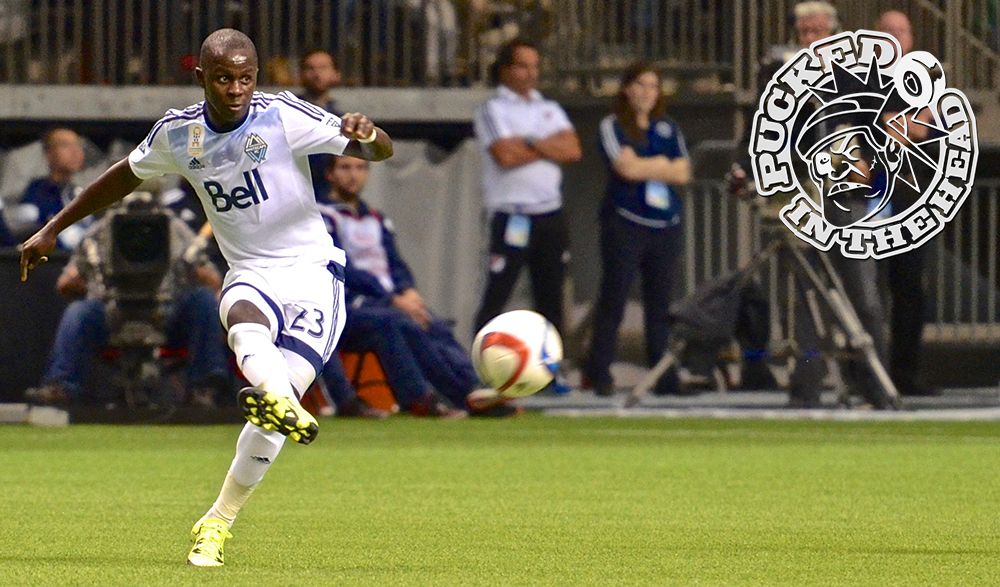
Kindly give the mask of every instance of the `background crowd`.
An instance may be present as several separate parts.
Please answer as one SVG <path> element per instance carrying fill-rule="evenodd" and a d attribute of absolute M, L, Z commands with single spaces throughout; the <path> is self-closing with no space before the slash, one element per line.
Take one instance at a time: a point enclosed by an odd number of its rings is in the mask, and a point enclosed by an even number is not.
<path fill-rule="evenodd" d="M 683 208 L 680 193 L 693 177 L 682 121 L 671 117 L 661 72 L 654 63 L 637 60 L 618 73 L 617 89 L 596 138 L 609 177 L 593 233 L 571 234 L 564 209 L 563 166 L 581 159 L 583 142 L 561 104 L 540 94 L 537 84 L 544 65 L 544 24 L 552 12 L 544 1 L 520 7 L 518 28 L 504 27 L 507 13 L 483 2 L 460 3 L 438 0 L 402 6 L 422 23 L 424 53 L 415 82 L 466 84 L 458 59 L 459 22 L 468 22 L 466 10 L 499 26 L 488 74 L 496 90 L 473 115 L 473 128 L 482 161 L 482 204 L 486 220 L 483 296 L 472 322 L 476 330 L 507 307 L 523 268 L 527 271 L 532 306 L 564 333 L 570 333 L 565 291 L 571 239 L 599 240 L 601 263 L 592 273 L 600 282 L 586 354 L 580 358 L 581 388 L 604 397 L 618 392 L 610 367 L 615 360 L 625 305 L 637 277 L 640 286 L 647 367 L 657 364 L 672 340 L 670 306 L 682 245 Z M 395 240 L 393 223 L 365 200 L 368 163 L 351 158 L 319 155 L 309 157 L 316 197 L 335 242 L 348 253 L 347 288 L 351 304 L 340 348 L 377 355 L 399 407 L 414 414 L 452 418 L 478 412 L 474 394 L 481 388 L 462 342 L 468 333 L 455 333 L 449 318 L 429 308 Z M 124 205 L 169 216 L 169 278 L 156 287 L 169 290 L 158 327 L 165 332 L 161 347 L 186 349 L 185 390 L 174 399 L 207 408 L 225 402 L 237 385 L 237 371 L 223 359 L 225 342 L 214 306 L 220 289 L 220 260 L 194 192 L 182 182 L 171 190 L 154 183 L 142 187 L 150 196 Z M 61 234 L 58 246 L 72 255 L 57 288 L 70 302 L 60 324 L 45 374 L 26 397 L 37 403 L 86 402 L 86 365 L 109 345 L 106 249 L 114 213 L 91 224 L 82 222 Z M 906 396 L 937 393 L 920 379 L 924 255 L 919 249 L 884 262 L 834 259 L 852 302 L 872 336 L 898 390 Z M 78 194 L 85 147 L 73 128 L 57 127 L 40 136 L 48 173 L 5 201 L 0 220 L 0 244 L 13 247 L 35 231 Z M 345 79 L 334 53 L 315 48 L 290 65 L 278 55 L 263 58 L 262 67 L 277 85 L 301 85 L 300 98 L 338 115 L 337 88 Z M 828 363 L 809 315 L 801 315 L 789 391 L 792 406 L 817 407 Z M 794 52 L 839 31 L 837 11 L 827 2 L 802 2 L 792 12 L 792 45 L 768 48 L 761 59 L 763 80 Z M 380 418 L 388 414 L 359 400 L 336 355 L 324 370 L 322 386 L 341 415 Z M 876 408 L 888 407 L 864 365 L 849 361 L 843 366 L 849 390 Z M 889 10 L 873 26 L 896 37 L 905 53 L 914 47 L 908 15 Z M 656 384 L 655 392 L 663 395 L 697 393 L 670 368 Z M 733 187 L 736 198 L 752 193 L 745 172 L 735 170 Z M 566 367 L 548 391 L 567 392 Z M 397 6 L 371 5 L 389 22 Z M 512 415 L 517 408 L 503 405 L 488 415 Z M 913 202 L 900 200 L 899 212 Z"/>

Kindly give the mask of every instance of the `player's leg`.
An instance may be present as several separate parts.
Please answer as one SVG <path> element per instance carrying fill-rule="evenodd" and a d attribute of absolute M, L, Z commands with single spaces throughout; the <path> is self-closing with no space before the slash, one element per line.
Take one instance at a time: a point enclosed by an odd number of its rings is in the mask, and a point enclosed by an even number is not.
<path fill-rule="evenodd" d="M 238 440 L 236 453 L 217 499 L 210 509 L 193 527 L 191 533 L 192 546 L 187 563 L 197 566 L 220 566 L 224 564 L 224 542 L 232 535 L 228 532 L 239 512 L 281 450 L 286 436 L 277 430 L 278 426 L 266 415 L 278 403 L 284 418 L 289 410 L 284 407 L 292 402 L 302 414 L 307 414 L 298 404 L 292 388 L 288 362 L 275 343 L 284 318 L 281 308 L 275 300 L 279 299 L 265 280 L 251 272 L 233 272 L 227 278 L 228 284 L 221 297 L 219 311 L 223 325 L 228 331 L 228 341 L 236 356 L 243 375 L 253 386 L 248 394 L 241 393 L 241 399 L 247 406 L 246 397 L 254 397 L 257 423 L 250 421 L 244 427 Z"/>
<path fill-rule="evenodd" d="M 248 499 L 282 448 L 285 437 L 277 432 L 265 430 L 248 422 L 244 427 L 237 442 L 237 450 L 218 497 L 206 514 L 194 524 L 190 535 L 192 546 L 188 558 L 188 564 L 195 566 L 220 566 L 224 564 L 224 543 L 231 535 L 229 531 L 242 507 Z"/>
<path fill-rule="evenodd" d="M 285 325 L 284 305 L 269 283 L 256 273 L 243 270 L 229 279 L 220 301 L 220 317 L 228 332 L 228 341 L 236 356 L 238 366 L 251 386 L 241 390 L 237 399 L 248 421 L 267 430 L 276 431 L 304 444 L 311 442 L 318 432 L 318 425 L 313 417 L 299 405 L 290 377 L 292 373 L 285 355 L 276 343 Z M 312 370 L 307 386 L 316 374 Z"/>
<path fill-rule="evenodd" d="M 196 522 L 191 532 L 192 547 L 188 557 L 188 564 L 196 566 L 220 566 L 224 564 L 224 543 L 231 535 L 229 531 L 238 513 L 280 451 L 286 437 L 276 432 L 248 422 L 244 427 L 237 444 L 237 451 L 217 500 L 203 517 Z M 236 356 L 244 376 L 255 386 L 266 386 L 275 393 L 291 393 L 291 388 L 287 374 L 287 365 L 282 354 L 273 344 L 276 328 L 272 332 L 271 324 L 278 324 L 278 317 L 267 304 L 263 294 L 254 286 L 238 283 L 225 289 L 220 302 L 220 317 L 228 331 L 228 341 Z"/>

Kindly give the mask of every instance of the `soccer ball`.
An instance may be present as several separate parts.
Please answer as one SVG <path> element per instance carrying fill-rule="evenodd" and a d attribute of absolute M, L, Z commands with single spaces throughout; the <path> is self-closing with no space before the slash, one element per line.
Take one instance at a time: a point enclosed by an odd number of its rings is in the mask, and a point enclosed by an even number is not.
<path fill-rule="evenodd" d="M 563 353 L 561 337 L 555 327 L 541 314 L 526 310 L 517 310 L 501 314 L 490 321 L 477 333 L 472 346 L 471 356 L 474 368 L 483 383 L 495 389 L 505 398 L 520 398 L 536 393 L 552 382 L 558 369 Z"/>

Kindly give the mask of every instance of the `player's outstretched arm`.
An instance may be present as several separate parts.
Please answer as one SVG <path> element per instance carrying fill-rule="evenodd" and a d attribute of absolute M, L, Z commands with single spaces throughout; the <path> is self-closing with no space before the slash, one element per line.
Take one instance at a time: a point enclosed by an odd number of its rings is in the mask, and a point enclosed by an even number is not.
<path fill-rule="evenodd" d="M 82 219 L 119 201 L 140 185 L 142 181 L 132 171 L 127 159 L 123 159 L 112 166 L 83 191 L 36 233 L 27 239 L 21 248 L 20 268 L 22 281 L 27 281 L 28 271 L 47 260 L 47 255 L 55 248 L 56 238 L 61 231 Z"/>
<path fill-rule="evenodd" d="M 380 161 L 391 157 L 393 153 L 392 140 L 385 131 L 375 126 L 365 115 L 358 113 L 346 113 L 341 118 L 341 134 L 351 139 L 344 151 L 345 155 L 371 161 Z"/>

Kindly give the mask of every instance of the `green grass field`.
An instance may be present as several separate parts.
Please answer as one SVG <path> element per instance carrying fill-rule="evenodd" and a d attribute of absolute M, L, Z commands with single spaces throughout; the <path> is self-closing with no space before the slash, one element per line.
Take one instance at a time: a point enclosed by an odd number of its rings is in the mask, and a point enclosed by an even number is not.
<path fill-rule="evenodd" d="M 236 522 L 224 569 L 187 568 L 188 529 L 214 500 L 232 455 L 239 426 L 72 426 L 64 429 L 0 426 L 0 547 L 0 585 L 267 585 L 1000 585 L 1000 484 L 1000 425 L 993 423 L 856 423 L 625 419 L 562 419 L 528 415 L 514 420 L 436 421 L 399 417 L 384 422 L 323 420 L 319 439 L 308 448 L 289 443 Z"/>

